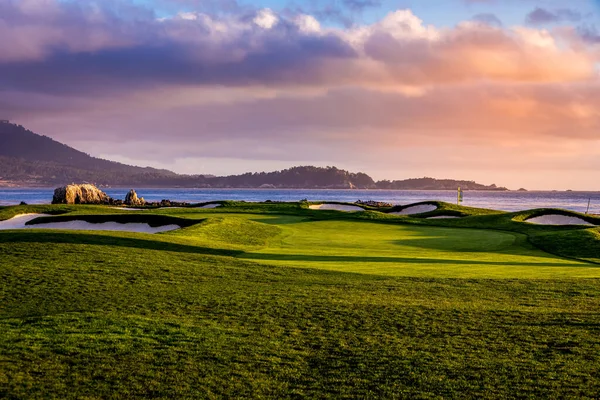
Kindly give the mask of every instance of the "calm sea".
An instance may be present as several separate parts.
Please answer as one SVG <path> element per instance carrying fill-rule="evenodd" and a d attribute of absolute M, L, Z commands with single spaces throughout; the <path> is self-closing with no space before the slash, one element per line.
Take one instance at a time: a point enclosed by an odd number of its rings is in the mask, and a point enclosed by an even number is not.
<path fill-rule="evenodd" d="M 403 191 L 381 190 L 307 190 L 253 189 L 137 189 L 138 195 L 150 201 L 159 201 L 163 199 L 192 202 L 201 202 L 217 200 L 243 200 L 252 202 L 269 200 L 276 201 L 298 201 L 302 199 L 313 201 L 331 201 L 354 202 L 360 199 L 387 202 L 394 204 L 407 204 L 429 200 L 437 200 L 456 203 L 456 191 Z M 590 201 L 590 213 L 600 213 L 600 192 L 560 192 L 540 191 L 518 192 L 514 191 L 502 192 L 478 191 L 465 191 L 463 205 L 512 211 L 544 207 L 553 207 L 585 212 Z M 29 204 L 43 204 L 51 202 L 53 190 L 48 188 L 12 188 L 8 189 L 0 189 L 0 205 L 13 205 L 24 201 Z M 128 189 L 105 189 L 110 197 L 123 199 Z"/>

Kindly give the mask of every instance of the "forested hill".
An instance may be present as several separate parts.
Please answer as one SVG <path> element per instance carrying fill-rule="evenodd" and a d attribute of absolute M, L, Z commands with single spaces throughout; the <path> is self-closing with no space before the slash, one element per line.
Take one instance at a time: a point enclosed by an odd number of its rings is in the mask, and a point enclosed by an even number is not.
<path fill-rule="evenodd" d="M 472 181 L 454 180 L 441 180 L 430 178 L 425 178 L 389 181 L 385 180 L 376 182 L 368 175 L 364 173 L 353 173 L 333 167 L 300 166 L 280 171 L 271 172 L 251 173 L 222 177 L 205 178 L 205 185 L 218 188 L 233 187 L 243 188 L 247 187 L 292 188 L 326 188 L 349 189 L 377 189 L 400 190 L 455 190 L 459 187 L 465 190 L 507 190 L 506 188 L 498 187 L 494 184 L 487 186 Z"/>
<path fill-rule="evenodd" d="M 353 173 L 333 167 L 300 166 L 272 172 L 249 173 L 221 177 L 198 175 L 180 175 L 167 170 L 127 165 L 107 160 L 96 158 L 47 137 L 36 134 L 19 125 L 0 122 L 0 186 L 57 186 L 75 182 L 79 183 L 87 182 L 102 186 L 157 187 L 239 188 L 318 188 L 341 189 L 402 189 L 413 190 L 450 189 L 454 190 L 459 186 L 466 190 L 507 190 L 493 185 L 487 186 L 468 181 L 440 180 L 429 178 L 376 182 L 365 173 Z"/>
<path fill-rule="evenodd" d="M 333 188 L 337 189 L 372 188 L 376 188 L 375 183 L 371 177 L 363 173 L 353 173 L 333 167 L 299 166 L 279 171 L 254 173 L 247 173 L 240 175 L 234 175 L 222 177 L 214 177 L 207 179 L 206 183 L 212 187 L 252 187 L 257 188 L 261 187 L 266 188 Z"/>
<path fill-rule="evenodd" d="M 472 181 L 445 179 L 437 179 L 427 177 L 421 178 L 391 181 L 386 180 L 380 181 L 376 183 L 378 189 L 403 190 L 455 190 L 459 187 L 464 190 L 496 190 L 498 191 L 509 190 L 504 187 L 497 187 L 495 184 L 487 185 L 480 184 Z"/>
<path fill-rule="evenodd" d="M 45 136 L 39 135 L 28 130 L 21 126 L 0 121 L 0 184 L 5 186 L 50 185 L 84 181 L 102 184 L 135 182 L 140 180 L 173 177 L 178 175 L 170 171 L 126 165 L 117 162 L 96 158 Z"/>

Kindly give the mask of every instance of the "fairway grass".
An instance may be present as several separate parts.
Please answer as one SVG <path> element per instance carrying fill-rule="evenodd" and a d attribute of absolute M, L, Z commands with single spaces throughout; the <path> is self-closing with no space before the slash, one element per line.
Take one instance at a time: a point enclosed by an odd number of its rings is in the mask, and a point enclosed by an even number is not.
<path fill-rule="evenodd" d="M 297 204 L 265 205 L 226 203 L 223 209 L 157 209 L 138 213 L 91 206 L 36 206 L 0 208 L 0 220 L 25 212 L 67 213 L 58 220 L 80 215 L 97 222 L 126 214 L 136 221 L 146 215 L 170 216 L 190 221 L 180 230 L 152 235 L 121 232 L 74 232 L 31 229 L 0 232 L 0 398 L 207 398 L 555 398 L 595 398 L 600 391 L 600 239 L 597 228 L 536 226 L 519 221 L 533 213 L 503 213 L 445 206 L 435 212 L 453 212 L 473 216 L 456 220 L 429 220 L 382 215 L 374 211 L 359 213 L 313 210 Z"/>

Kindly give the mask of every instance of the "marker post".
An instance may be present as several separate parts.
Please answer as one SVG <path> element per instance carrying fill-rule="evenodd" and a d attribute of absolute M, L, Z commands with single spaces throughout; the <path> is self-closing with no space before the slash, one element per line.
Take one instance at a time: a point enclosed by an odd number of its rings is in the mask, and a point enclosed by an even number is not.
<path fill-rule="evenodd" d="M 591 198 L 588 199 L 588 203 L 587 207 L 586 212 L 585 214 L 587 215 L 589 211 L 591 200 Z"/>

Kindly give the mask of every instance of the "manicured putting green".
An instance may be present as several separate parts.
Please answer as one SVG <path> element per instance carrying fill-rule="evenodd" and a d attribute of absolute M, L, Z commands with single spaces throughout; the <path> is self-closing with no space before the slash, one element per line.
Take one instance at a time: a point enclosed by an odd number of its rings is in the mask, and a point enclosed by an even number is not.
<path fill-rule="evenodd" d="M 600 269 L 596 265 L 560 257 L 544 252 L 529 243 L 525 234 L 487 229 L 471 229 L 392 224 L 355 220 L 334 220 L 316 221 L 293 215 L 237 214 L 218 212 L 195 214 L 185 210 L 177 211 L 188 218 L 204 217 L 205 222 L 189 228 L 163 235 L 161 239 L 216 249 L 239 250 L 237 257 L 255 261 L 263 264 L 391 276 L 485 278 L 530 278 L 543 279 L 579 277 L 600 277 Z"/>
<path fill-rule="evenodd" d="M 216 248 L 234 248 L 245 251 L 237 257 L 266 264 L 304 268 L 315 268 L 336 271 L 392 276 L 486 278 L 534 278 L 543 279 L 565 277 L 600 277 L 600 268 L 590 264 L 554 256 L 532 246 L 523 234 L 490 230 L 393 225 L 360 221 L 307 221 L 300 218 L 252 215 L 227 217 L 220 215 L 209 223 L 186 229 L 169 235 L 180 237 L 187 236 L 190 242 Z"/>

